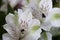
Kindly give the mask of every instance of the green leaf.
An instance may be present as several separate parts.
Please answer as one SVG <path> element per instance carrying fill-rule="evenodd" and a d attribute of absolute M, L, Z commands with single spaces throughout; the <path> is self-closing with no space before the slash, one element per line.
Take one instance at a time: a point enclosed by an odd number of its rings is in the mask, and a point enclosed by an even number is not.
<path fill-rule="evenodd" d="M 8 10 L 7 14 L 11 13 L 14 14 L 14 10 L 8 3 Z"/>
<path fill-rule="evenodd" d="M 52 36 L 51 33 L 47 32 L 43 32 L 40 38 L 38 39 L 41 40 L 52 40 Z"/>
<path fill-rule="evenodd" d="M 47 35 L 45 31 L 42 35 L 44 39 L 45 40 L 47 40 Z"/>

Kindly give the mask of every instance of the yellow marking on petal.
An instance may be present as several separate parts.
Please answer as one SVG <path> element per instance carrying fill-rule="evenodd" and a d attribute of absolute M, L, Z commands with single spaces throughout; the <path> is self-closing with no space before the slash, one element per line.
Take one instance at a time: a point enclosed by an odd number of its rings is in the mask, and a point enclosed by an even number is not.
<path fill-rule="evenodd" d="M 52 17 L 53 21 L 54 20 L 60 19 L 60 14 L 54 14 Z"/>
<path fill-rule="evenodd" d="M 33 33 L 39 29 L 41 27 L 37 25 L 36 25 L 32 27 L 31 32 Z"/>

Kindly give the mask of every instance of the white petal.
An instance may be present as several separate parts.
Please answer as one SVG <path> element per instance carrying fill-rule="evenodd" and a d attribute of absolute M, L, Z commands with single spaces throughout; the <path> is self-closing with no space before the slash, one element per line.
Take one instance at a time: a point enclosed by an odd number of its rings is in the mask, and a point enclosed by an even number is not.
<path fill-rule="evenodd" d="M 60 20 L 55 20 L 57 21 L 51 21 L 53 27 L 60 27 Z"/>
<path fill-rule="evenodd" d="M 48 16 L 47 15 L 46 21 L 50 21 L 52 25 L 52 26 L 56 27 L 60 27 L 60 8 L 53 8 Z"/>
<path fill-rule="evenodd" d="M 33 14 L 34 18 L 36 18 L 40 20 L 42 18 L 40 10 L 38 6 L 38 3 L 41 1 L 39 0 L 28 0 L 29 2 L 29 4 L 24 7 L 26 7 L 32 9 L 29 11 L 32 11 L 32 16 Z M 34 2 L 33 3 L 33 1 L 34 1 Z M 24 9 L 24 8 L 23 7 L 23 9 Z"/>
<path fill-rule="evenodd" d="M 23 13 L 22 9 L 18 9 L 18 15 L 21 15 Z"/>
<path fill-rule="evenodd" d="M 52 27 L 50 22 L 46 21 L 48 22 L 43 23 L 41 26 L 42 29 L 46 31 L 50 31 L 51 27 Z"/>
<path fill-rule="evenodd" d="M 42 12 L 41 14 L 39 7 L 38 9 L 37 5 L 31 3 L 26 7 L 32 9 L 29 11 L 31 11 L 33 16 L 35 17 L 33 18 L 36 18 L 40 20 L 42 17 Z"/>
<path fill-rule="evenodd" d="M 38 4 L 40 0 L 23 0 L 22 3 L 24 6 L 25 6 L 31 3 L 34 4 Z"/>
<path fill-rule="evenodd" d="M 24 13 L 26 17 L 27 22 L 28 21 L 32 19 L 32 11 L 31 13 L 30 9 L 27 9 Z"/>
<path fill-rule="evenodd" d="M 39 8 L 37 7 L 36 6 L 36 5 L 30 9 L 32 9 L 32 15 L 35 16 L 33 17 L 38 19 L 41 20 L 42 18 L 42 13 L 41 13 Z"/>
<path fill-rule="evenodd" d="M 32 19 L 32 21 L 30 21 L 29 26 L 29 33 L 21 40 L 38 40 L 38 39 L 41 35 L 40 36 L 41 30 L 39 26 L 39 30 L 38 28 L 35 32 L 30 32 L 34 30 L 35 29 L 31 30 L 33 26 L 34 27 L 36 25 L 40 26 L 40 21 L 36 19 Z"/>
<path fill-rule="evenodd" d="M 36 5 L 33 3 L 29 3 L 29 5 L 27 5 L 27 7 L 33 9 L 37 9 L 37 5 Z"/>
<path fill-rule="evenodd" d="M 2 35 L 2 39 L 5 40 L 17 40 L 13 38 L 7 33 L 6 33 Z"/>
<path fill-rule="evenodd" d="M 32 32 L 30 35 L 30 33 L 21 40 L 38 40 L 38 39 L 41 35 L 40 36 L 41 31 L 40 28 L 39 30 L 32 34 Z"/>
<path fill-rule="evenodd" d="M 40 21 L 36 19 L 34 19 L 30 20 L 30 22 L 28 24 L 30 29 L 35 26 L 40 26 Z"/>
<path fill-rule="evenodd" d="M 27 0 L 23 0 L 22 2 L 22 6 L 23 4 L 24 6 L 28 4 Z"/>
<path fill-rule="evenodd" d="M 10 5 L 11 5 L 12 8 L 15 7 L 18 2 L 18 0 L 8 0 Z"/>
<path fill-rule="evenodd" d="M 14 24 L 14 19 L 13 21 L 14 17 L 13 19 L 14 15 L 10 13 L 9 13 L 6 17 L 5 19 L 7 23 L 7 24 L 11 25 L 9 24 Z"/>
<path fill-rule="evenodd" d="M 31 33 L 34 38 L 32 39 L 39 40 L 37 39 L 41 37 L 41 31 L 42 33 L 41 29 L 38 29 L 35 33 Z"/>
<path fill-rule="evenodd" d="M 46 15 L 48 15 L 49 12 L 52 8 L 52 0 L 41 0 L 39 4 L 39 5 L 41 12 L 45 14 Z"/>
<path fill-rule="evenodd" d="M 25 20 L 27 22 L 32 19 L 32 14 L 28 8 L 27 10 L 26 10 L 20 15 L 19 20 Z"/>
<path fill-rule="evenodd" d="M 16 12 L 15 15 L 14 15 L 10 13 L 6 16 L 6 18 L 5 19 L 8 25 L 12 25 L 10 26 L 16 25 L 17 27 L 18 21 L 18 16 Z"/>
<path fill-rule="evenodd" d="M 6 24 L 2 27 L 11 35 L 9 36 L 12 36 L 14 38 L 19 38 L 19 33 L 20 35 L 18 27 L 14 26 L 10 26 Z"/>
<path fill-rule="evenodd" d="M 32 3 L 37 4 L 41 1 L 39 0 L 29 0 L 31 4 Z"/>

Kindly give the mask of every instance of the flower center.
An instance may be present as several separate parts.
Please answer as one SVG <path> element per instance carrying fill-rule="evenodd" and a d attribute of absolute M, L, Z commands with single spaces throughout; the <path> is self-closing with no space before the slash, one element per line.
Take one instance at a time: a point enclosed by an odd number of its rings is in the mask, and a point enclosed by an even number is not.
<path fill-rule="evenodd" d="M 42 12 L 42 17 L 45 18 L 46 17 Z"/>
<path fill-rule="evenodd" d="M 27 33 L 28 31 L 28 25 L 26 21 L 21 20 L 21 29 L 20 30 L 21 34 L 20 35 L 22 39 Z"/>

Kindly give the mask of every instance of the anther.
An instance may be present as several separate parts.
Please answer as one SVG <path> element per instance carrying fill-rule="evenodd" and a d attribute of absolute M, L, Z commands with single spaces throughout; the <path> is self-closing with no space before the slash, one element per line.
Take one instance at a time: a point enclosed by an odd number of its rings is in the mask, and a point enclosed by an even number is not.
<path fill-rule="evenodd" d="M 23 28 L 21 31 L 23 35 L 25 30 Z"/>

